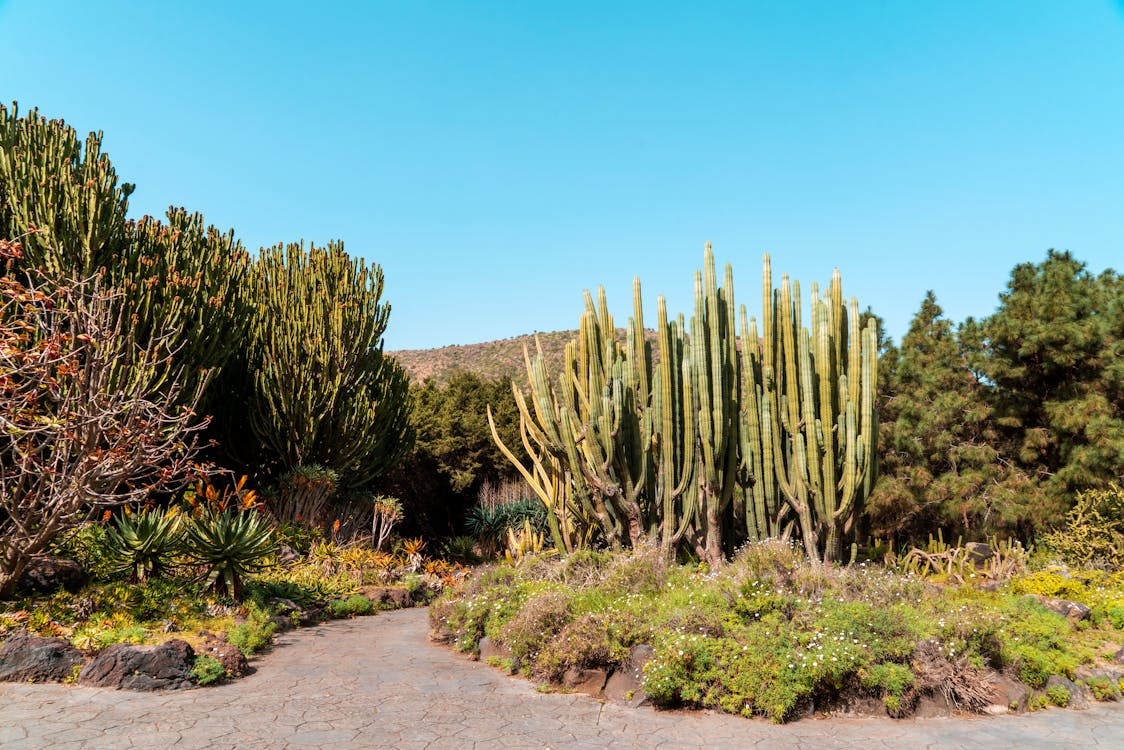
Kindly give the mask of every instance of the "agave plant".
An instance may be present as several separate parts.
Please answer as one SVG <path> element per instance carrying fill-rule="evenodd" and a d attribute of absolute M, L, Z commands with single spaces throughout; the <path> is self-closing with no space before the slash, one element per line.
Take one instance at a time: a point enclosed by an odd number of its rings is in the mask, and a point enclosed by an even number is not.
<path fill-rule="evenodd" d="M 165 513 L 150 509 L 134 515 L 121 515 L 116 518 L 115 527 L 107 528 L 104 542 L 109 571 L 115 574 L 126 574 L 131 580 L 142 581 L 160 576 L 180 549 L 182 536 L 180 517 L 175 509 Z"/>
<path fill-rule="evenodd" d="M 187 555 L 190 560 L 205 567 L 203 581 L 219 593 L 225 593 L 237 600 L 243 597 L 243 580 L 246 575 L 270 566 L 270 557 L 278 550 L 274 531 L 265 518 L 255 510 L 242 511 L 231 506 L 219 511 L 210 510 L 204 512 L 186 529 Z"/>

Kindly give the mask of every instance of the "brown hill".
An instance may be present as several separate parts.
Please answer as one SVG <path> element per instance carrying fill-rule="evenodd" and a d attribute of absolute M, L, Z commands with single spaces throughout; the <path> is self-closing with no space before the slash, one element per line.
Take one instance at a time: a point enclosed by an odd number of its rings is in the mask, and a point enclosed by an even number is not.
<path fill-rule="evenodd" d="M 517 381 L 525 380 L 524 345 L 532 354 L 536 351 L 535 336 L 539 338 L 551 372 L 556 371 L 560 363 L 565 344 L 576 336 L 576 331 L 557 331 L 522 336 L 501 340 L 474 344 L 450 346 L 423 350 L 403 350 L 388 352 L 404 367 L 413 382 L 418 383 L 431 378 L 443 383 L 457 372 L 470 372 L 489 379 L 507 377 Z"/>

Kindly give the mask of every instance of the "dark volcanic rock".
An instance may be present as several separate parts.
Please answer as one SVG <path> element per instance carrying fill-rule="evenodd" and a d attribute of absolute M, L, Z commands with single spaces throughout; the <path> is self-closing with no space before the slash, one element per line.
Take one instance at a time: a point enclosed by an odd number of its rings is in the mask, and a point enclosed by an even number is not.
<path fill-rule="evenodd" d="M 412 606 L 412 599 L 409 591 L 405 587 L 387 586 L 372 586 L 362 588 L 361 593 L 377 605 L 384 608 L 400 609 Z"/>
<path fill-rule="evenodd" d="M 37 557 L 32 559 L 22 573 L 15 588 L 30 593 L 53 593 L 62 588 L 72 593 L 77 592 L 88 580 L 88 576 L 78 563 L 72 560 L 50 557 Z"/>
<path fill-rule="evenodd" d="M 205 631 L 203 635 L 203 643 L 197 653 L 201 655 L 207 655 L 217 660 L 223 667 L 230 677 L 239 677 L 244 675 L 248 672 L 249 666 L 246 657 L 238 647 L 228 642 L 223 635 L 215 635 Z"/>
<path fill-rule="evenodd" d="M 0 681 L 16 682 L 29 681 L 39 682 L 52 681 L 60 682 L 72 676 L 75 667 L 84 664 L 84 659 L 80 652 L 63 639 L 34 636 L 25 631 L 20 631 L 8 637 L 0 647 Z"/>
<path fill-rule="evenodd" d="M 156 646 L 136 646 L 125 644 L 115 644 L 107 648 L 91 660 L 79 673 L 79 684 L 83 685 L 142 691 L 189 688 L 194 685 L 190 678 L 190 671 L 193 665 L 195 654 L 191 646 L 184 641 L 176 639 Z"/>

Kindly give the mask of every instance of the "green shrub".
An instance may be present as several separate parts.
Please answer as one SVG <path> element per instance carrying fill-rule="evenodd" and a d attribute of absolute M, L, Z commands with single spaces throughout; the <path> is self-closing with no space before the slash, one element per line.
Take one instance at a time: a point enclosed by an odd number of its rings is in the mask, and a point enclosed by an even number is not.
<path fill-rule="evenodd" d="M 325 540 L 323 530 L 300 521 L 291 521 L 280 524 L 276 529 L 277 544 L 287 546 L 302 555 L 307 555 L 315 543 Z"/>
<path fill-rule="evenodd" d="M 227 631 L 227 640 L 241 650 L 247 657 L 272 643 L 273 636 L 277 628 L 276 624 L 270 620 L 269 612 L 252 602 L 247 608 L 247 621 L 236 626 Z"/>
<path fill-rule="evenodd" d="M 533 662 L 538 656 L 544 645 L 558 634 L 573 619 L 573 609 L 570 595 L 560 591 L 549 590 L 530 596 L 506 624 L 498 636 L 497 640 L 507 645 L 514 656 L 524 663 Z"/>
<path fill-rule="evenodd" d="M 333 617 L 338 618 L 348 617 L 354 615 L 370 615 L 374 610 L 374 606 L 370 599 L 364 596 L 356 594 L 351 596 L 346 599 L 334 599 L 329 601 L 329 607 Z"/>
<path fill-rule="evenodd" d="M 1085 684 L 1089 689 L 1095 700 L 1103 702 L 1108 701 L 1118 701 L 1121 695 L 1119 687 L 1112 680 L 1107 677 L 1101 676 L 1093 676 L 1085 680 Z"/>
<path fill-rule="evenodd" d="M 1059 707 L 1066 707 L 1071 699 L 1070 691 L 1062 685 L 1055 684 L 1046 688 L 1046 696 L 1050 703 Z"/>
<path fill-rule="evenodd" d="M 479 563 L 480 559 L 475 550 L 475 539 L 471 536 L 457 536 L 447 540 L 441 547 L 441 557 L 448 561 L 468 565 L 473 565 Z"/>
<path fill-rule="evenodd" d="M 206 686 L 218 682 L 226 676 L 225 670 L 220 662 L 210 655 L 203 654 L 196 656 L 190 673 L 192 677 L 199 686 Z"/>
<path fill-rule="evenodd" d="M 1074 505 L 1066 515 L 1064 528 L 1044 535 L 1041 543 L 1070 564 L 1081 566 L 1101 566 L 1113 569 L 1124 567 L 1124 488 L 1112 484 L 1108 489 L 1084 491 L 1078 494 Z"/>
<path fill-rule="evenodd" d="M 76 560 L 93 580 L 102 581 L 113 578 L 112 563 L 107 554 L 106 541 L 107 529 L 101 523 L 87 522 L 67 534 L 52 547 L 52 553 L 57 556 Z"/>

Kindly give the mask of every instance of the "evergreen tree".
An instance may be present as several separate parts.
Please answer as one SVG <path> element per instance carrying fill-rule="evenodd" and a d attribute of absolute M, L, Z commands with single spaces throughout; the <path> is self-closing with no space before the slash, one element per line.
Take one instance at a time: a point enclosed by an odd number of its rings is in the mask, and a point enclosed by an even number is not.
<path fill-rule="evenodd" d="M 421 384 L 411 384 L 410 425 L 416 436 L 414 447 L 403 459 L 400 465 L 379 482 L 379 490 L 401 499 L 408 512 L 403 527 L 409 533 L 452 535 L 461 532 L 465 513 L 475 503 L 484 482 L 498 483 L 519 476 L 491 439 L 485 410 L 490 403 L 502 438 L 522 453 L 519 432 L 519 413 L 512 394 L 510 378 L 487 379 L 470 372 L 459 372 L 443 383 L 430 379 Z"/>
<path fill-rule="evenodd" d="M 973 363 L 988 386 L 1004 448 L 1041 483 L 1050 501 L 1037 516 L 1041 526 L 1054 525 L 1077 491 L 1103 487 L 1124 477 L 1124 367 L 1119 363 L 1124 332 L 1124 281 L 1111 269 L 1096 278 L 1068 252 L 1050 250 L 1044 263 L 1018 265 L 1013 271 L 996 313 L 981 322 L 967 321 L 964 327 L 965 341 L 971 346 Z"/>
<path fill-rule="evenodd" d="M 900 542 L 919 541 L 940 526 L 953 534 L 976 537 L 1025 529 L 1030 523 L 1041 495 L 1034 483 L 999 452 L 995 427 L 984 387 L 970 368 L 955 331 L 930 290 L 902 342 L 901 349 L 883 354 L 883 372 L 887 375 L 880 412 L 882 418 L 880 478 L 869 505 L 872 533 Z"/>

